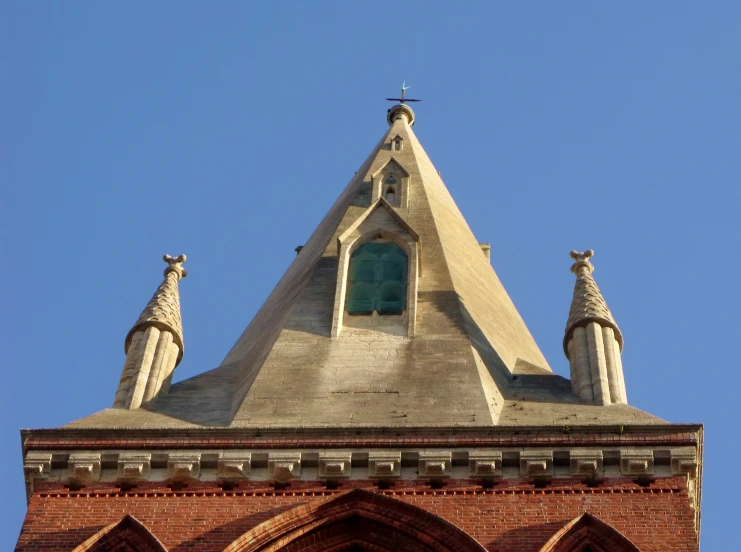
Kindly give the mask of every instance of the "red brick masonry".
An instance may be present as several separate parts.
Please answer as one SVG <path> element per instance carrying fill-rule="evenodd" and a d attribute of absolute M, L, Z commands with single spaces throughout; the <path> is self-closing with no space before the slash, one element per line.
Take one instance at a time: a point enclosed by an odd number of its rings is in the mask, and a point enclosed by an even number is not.
<path fill-rule="evenodd" d="M 370 481 L 343 482 L 337 490 L 328 490 L 318 482 L 293 482 L 286 490 L 277 490 L 264 482 L 244 481 L 231 491 L 224 491 L 213 483 L 191 482 L 186 489 L 176 491 L 157 483 L 142 483 L 126 493 L 109 484 L 95 483 L 76 493 L 56 483 L 37 481 L 17 550 L 72 550 L 100 530 L 130 514 L 138 520 L 171 552 L 200 551 L 220 551 L 257 525 L 311 501 L 324 501 L 354 488 L 360 488 L 411 504 L 446 520 L 470 535 L 490 551 L 537 552 L 573 519 L 587 512 L 620 532 L 644 552 L 698 551 L 693 514 L 683 477 L 661 478 L 646 488 L 623 478 L 603 481 L 598 487 L 590 487 L 576 479 L 554 479 L 551 485 L 541 489 L 526 483 L 503 480 L 491 489 L 484 489 L 471 480 L 449 480 L 442 489 L 432 489 L 424 480 L 397 481 L 391 489 L 381 491 Z M 294 550 L 323 549 L 306 545 Z"/>

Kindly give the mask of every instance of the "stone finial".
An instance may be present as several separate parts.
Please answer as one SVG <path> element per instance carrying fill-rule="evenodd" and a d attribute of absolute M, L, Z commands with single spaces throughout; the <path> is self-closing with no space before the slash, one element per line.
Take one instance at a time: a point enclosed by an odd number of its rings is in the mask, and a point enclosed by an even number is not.
<path fill-rule="evenodd" d="M 590 273 L 594 271 L 594 266 L 587 260 L 594 255 L 594 251 L 590 249 L 583 252 L 579 252 L 573 249 L 570 253 L 571 258 L 575 260 L 575 263 L 572 265 L 571 270 L 572 273 L 577 274 L 579 268 L 583 267 L 588 269 Z"/>
<path fill-rule="evenodd" d="M 591 249 L 583 252 L 571 251 L 570 256 L 576 261 L 570 269 L 576 276 L 572 300 L 563 341 L 564 351 L 570 363 L 572 391 L 581 398 L 596 404 L 607 405 L 615 403 L 627 404 L 624 379 L 620 354 L 623 347 L 623 337 L 592 274 L 594 267 L 589 261 L 594 253 Z"/>
<path fill-rule="evenodd" d="M 173 371 L 182 359 L 184 350 L 178 282 L 187 274 L 182 264 L 187 258 L 182 254 L 176 257 L 164 255 L 163 259 L 168 265 L 164 272 L 164 279 L 125 338 L 124 347 L 126 358 L 114 401 L 114 407 L 131 409 L 138 408 L 144 403 L 153 400 L 162 390 L 167 391 Z"/>
<path fill-rule="evenodd" d="M 564 349 L 568 357 L 567 344 L 575 328 L 588 325 L 592 321 L 598 322 L 605 327 L 612 327 L 621 350 L 623 346 L 623 340 L 622 335 L 592 275 L 594 267 L 588 260 L 594 255 L 594 251 L 590 249 L 583 252 L 571 251 L 569 256 L 576 261 L 571 268 L 571 272 L 577 276 L 564 339 Z"/>
<path fill-rule="evenodd" d="M 406 121 L 409 126 L 413 125 L 415 121 L 415 113 L 407 104 L 398 104 L 389 109 L 387 113 L 387 122 L 391 127 L 397 119 L 402 118 Z"/>
<path fill-rule="evenodd" d="M 166 276 L 171 273 L 175 273 L 179 279 L 183 278 L 187 276 L 187 271 L 182 267 L 182 263 L 184 263 L 187 259 L 186 255 L 182 254 L 176 257 L 165 254 L 162 259 L 168 264 L 168 268 L 165 269 L 164 274 Z"/>
<path fill-rule="evenodd" d="M 127 353 L 134 334 L 151 326 L 173 333 L 173 341 L 179 346 L 178 363 L 182 357 L 183 351 L 183 336 L 178 287 L 177 282 L 182 278 L 186 277 L 187 271 L 182 266 L 187 257 L 184 253 L 176 257 L 164 254 L 163 259 L 168 265 L 164 272 L 164 280 L 155 293 L 128 334 L 125 341 L 125 349 Z"/>

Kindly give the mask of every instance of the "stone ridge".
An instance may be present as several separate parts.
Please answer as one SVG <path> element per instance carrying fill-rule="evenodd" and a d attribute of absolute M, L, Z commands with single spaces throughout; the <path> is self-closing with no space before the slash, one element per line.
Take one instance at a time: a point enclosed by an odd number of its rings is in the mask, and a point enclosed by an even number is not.
<path fill-rule="evenodd" d="M 178 363 L 183 355 L 183 335 L 178 285 L 178 281 L 187 274 L 181 267 L 170 266 L 165 271 L 164 279 L 129 332 L 126 337 L 124 350 L 127 354 L 133 336 L 137 331 L 141 331 L 151 326 L 170 331 L 174 341 L 179 346 Z"/>
<path fill-rule="evenodd" d="M 573 297 L 567 322 L 563 344 L 564 349 L 568 358 L 567 345 L 574 328 L 585 326 L 591 322 L 599 322 L 613 329 L 622 352 L 623 346 L 623 336 L 608 307 L 591 273 L 593 268 L 590 262 L 577 262 L 574 266 L 577 277 L 574 288 Z"/>

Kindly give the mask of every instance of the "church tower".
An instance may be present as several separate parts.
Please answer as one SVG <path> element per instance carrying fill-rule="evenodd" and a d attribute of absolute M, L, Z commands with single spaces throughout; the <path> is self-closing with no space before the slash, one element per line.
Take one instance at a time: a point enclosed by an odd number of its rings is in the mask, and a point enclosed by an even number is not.
<path fill-rule="evenodd" d="M 529 552 L 698 551 L 703 426 L 671 424 L 628 404 L 622 365 L 623 336 L 593 278 L 592 251 L 572 252 L 575 285 L 564 337 L 564 350 L 570 366 L 570 381 L 553 372 L 490 264 L 488 245 L 479 244 L 413 131 L 416 116 L 404 98 L 387 112 L 388 130 L 342 192 L 219 367 L 178 383 L 169 384 L 185 350 L 178 288 L 186 256 L 168 257 L 164 280 L 124 340 L 125 359 L 117 388 L 115 358 L 110 366 L 112 407 L 59 428 L 21 431 L 29 508 L 16 550 L 257 552 L 261 551 L 466 551 Z"/>

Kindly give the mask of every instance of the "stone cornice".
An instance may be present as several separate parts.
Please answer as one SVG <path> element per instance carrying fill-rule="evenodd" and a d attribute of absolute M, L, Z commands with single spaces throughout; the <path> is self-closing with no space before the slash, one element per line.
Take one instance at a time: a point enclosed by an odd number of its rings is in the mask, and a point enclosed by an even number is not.
<path fill-rule="evenodd" d="M 102 484 L 131 485 L 161 483 L 176 489 L 194 484 L 217 484 L 227 489 L 246 481 L 281 486 L 314 481 L 331 488 L 344 480 L 373 481 L 382 486 L 398 481 L 421 481 L 436 489 L 447 480 L 472 480 L 487 488 L 502 481 L 517 481 L 537 487 L 576 478 L 598 486 L 601 481 L 623 479 L 650 488 L 658 481 L 682 476 L 699 525 L 699 512 L 702 466 L 703 426 L 696 424 L 670 424 L 649 426 L 591 427 L 507 427 L 428 429 L 283 429 L 257 430 L 234 428 L 168 429 L 45 429 L 23 430 L 24 468 L 29 497 L 38 484 L 66 485 L 75 490 Z"/>
<path fill-rule="evenodd" d="M 216 449 L 155 451 L 82 450 L 30 451 L 25 455 L 24 468 L 29 485 L 36 480 L 53 481 L 80 488 L 94 482 L 165 482 L 179 484 L 190 481 L 207 482 L 247 480 L 283 484 L 292 481 L 328 481 L 340 479 L 371 480 L 426 480 L 433 482 L 451 478 L 487 480 L 504 479 L 544 483 L 553 479 L 576 478 L 595 481 L 604 478 L 625 478 L 637 480 L 648 486 L 652 479 L 682 476 L 695 480 L 699 472 L 698 448 L 694 446 L 664 447 L 631 447 L 607 448 L 593 446 L 580 448 L 548 447 L 531 448 L 471 449 L 466 448 L 399 450 L 358 449 L 341 451 L 311 450 L 253 450 L 225 451 Z"/>
<path fill-rule="evenodd" d="M 66 448 L 107 449 L 248 448 L 337 448 L 382 447 L 404 448 L 424 446 L 436 447 L 531 446 L 581 446 L 601 444 L 613 446 L 632 446 L 664 444 L 675 446 L 696 445 L 702 441 L 703 426 L 699 424 L 663 424 L 659 425 L 581 426 L 498 426 L 455 428 L 276 428 L 260 429 L 211 427 L 182 429 L 178 428 L 85 428 L 21 429 L 23 451 Z"/>

